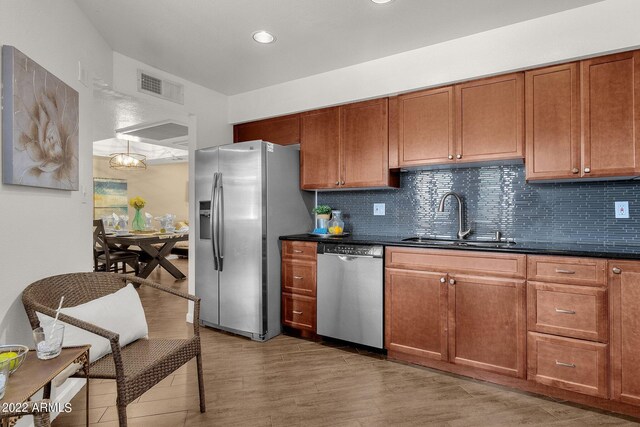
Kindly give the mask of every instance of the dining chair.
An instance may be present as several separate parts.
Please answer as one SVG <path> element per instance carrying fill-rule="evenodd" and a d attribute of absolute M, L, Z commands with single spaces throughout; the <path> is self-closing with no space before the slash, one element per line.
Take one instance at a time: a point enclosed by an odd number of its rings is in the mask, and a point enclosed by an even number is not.
<path fill-rule="evenodd" d="M 107 237 L 105 231 L 104 225 L 101 219 L 93 220 L 93 238 L 94 242 L 93 246 L 94 258 L 94 271 L 118 272 L 120 269 L 119 265 L 122 264 L 122 273 L 127 273 L 126 268 L 127 265 L 131 266 L 135 275 L 139 275 L 139 268 L 138 255 L 132 252 L 123 250 L 108 244 Z"/>

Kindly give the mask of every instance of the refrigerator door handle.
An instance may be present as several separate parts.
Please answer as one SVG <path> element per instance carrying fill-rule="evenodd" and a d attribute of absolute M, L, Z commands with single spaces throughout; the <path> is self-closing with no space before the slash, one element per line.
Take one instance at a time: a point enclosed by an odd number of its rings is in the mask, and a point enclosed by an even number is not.
<path fill-rule="evenodd" d="M 223 174 L 219 173 L 217 194 L 218 200 L 218 242 L 218 256 L 219 260 L 218 262 L 220 271 L 223 271 L 224 245 L 224 202 L 223 179 Z"/>
<path fill-rule="evenodd" d="M 217 233 L 218 220 L 217 215 L 217 194 L 218 176 L 217 172 L 213 174 L 213 179 L 211 195 L 211 213 L 210 218 L 211 224 L 211 239 L 213 252 L 214 266 L 214 270 L 219 271 L 218 260 Z"/>

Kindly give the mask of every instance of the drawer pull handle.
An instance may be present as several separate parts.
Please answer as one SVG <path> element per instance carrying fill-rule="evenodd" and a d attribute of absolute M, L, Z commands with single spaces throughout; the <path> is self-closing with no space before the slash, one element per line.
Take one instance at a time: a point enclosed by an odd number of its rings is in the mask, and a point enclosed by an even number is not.
<path fill-rule="evenodd" d="M 294 279 L 298 280 L 302 280 L 304 278 L 301 276 L 294 276 Z"/>
<path fill-rule="evenodd" d="M 556 313 L 566 314 L 575 315 L 576 313 L 577 312 L 573 310 L 569 310 L 563 309 L 555 308 Z"/>
<path fill-rule="evenodd" d="M 561 362 L 556 360 L 556 362 L 555 360 L 556 365 L 565 367 L 574 368 L 576 367 L 576 365 L 572 363 Z"/>
<path fill-rule="evenodd" d="M 614 274 L 621 274 L 622 270 L 620 268 L 614 267 L 612 270 Z"/>
<path fill-rule="evenodd" d="M 294 249 L 293 252 L 296 253 L 303 253 L 303 251 L 302 250 L 298 250 Z"/>
<path fill-rule="evenodd" d="M 300 315 L 304 313 L 301 311 L 295 311 L 294 309 L 293 314 Z"/>
<path fill-rule="evenodd" d="M 562 269 L 556 269 L 555 271 L 556 273 L 565 274 L 575 274 L 575 271 Z"/>

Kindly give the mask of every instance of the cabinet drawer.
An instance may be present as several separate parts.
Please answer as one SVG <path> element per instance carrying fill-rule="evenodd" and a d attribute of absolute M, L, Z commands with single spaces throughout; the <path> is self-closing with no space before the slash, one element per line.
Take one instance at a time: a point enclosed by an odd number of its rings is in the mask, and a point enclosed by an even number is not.
<path fill-rule="evenodd" d="M 282 263 L 282 291 L 284 292 L 293 293 L 310 296 L 316 296 L 316 263 L 311 261 L 285 260 Z"/>
<path fill-rule="evenodd" d="M 315 332 L 316 328 L 316 299 L 314 298 L 303 296 L 284 293 L 282 295 L 282 320 L 284 324 L 297 329 L 309 330 Z"/>
<path fill-rule="evenodd" d="M 533 331 L 604 342 L 608 342 L 608 326 L 607 291 L 603 288 L 587 287 L 535 282 L 528 282 L 528 330 Z"/>
<path fill-rule="evenodd" d="M 282 241 L 282 258 L 316 261 L 317 242 L 292 241 Z"/>
<path fill-rule="evenodd" d="M 542 256 L 528 256 L 528 279 L 537 281 L 561 283 L 591 286 L 605 286 L 606 282 L 606 260 L 587 258 L 551 257 Z"/>
<path fill-rule="evenodd" d="M 457 250 L 428 249 L 412 248 L 386 247 L 386 267 L 411 270 L 442 272 L 447 273 L 461 273 L 479 276 L 518 278 L 524 278 L 526 273 L 526 255 L 514 254 L 507 254 L 485 253 Z"/>
<path fill-rule="evenodd" d="M 607 376 L 607 361 L 608 345 L 569 338 L 558 337 L 529 332 L 528 337 L 528 379 L 543 384 L 585 394 L 604 398 L 608 397 Z"/>

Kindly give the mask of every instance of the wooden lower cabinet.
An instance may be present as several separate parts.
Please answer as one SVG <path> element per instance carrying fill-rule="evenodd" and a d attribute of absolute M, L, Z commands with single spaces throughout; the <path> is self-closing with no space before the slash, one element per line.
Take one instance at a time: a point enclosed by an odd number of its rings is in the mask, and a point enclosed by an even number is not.
<path fill-rule="evenodd" d="M 609 261 L 610 308 L 612 324 L 611 329 L 612 398 L 616 400 L 634 405 L 640 405 L 640 262 Z"/>
<path fill-rule="evenodd" d="M 316 331 L 316 298 L 309 297 L 285 293 L 282 293 L 282 320 L 284 324 L 293 328 L 303 330 L 314 332 Z"/>
<path fill-rule="evenodd" d="M 281 281 L 282 296 L 281 301 L 282 321 L 283 325 L 297 330 L 310 336 L 314 336 L 316 329 L 316 314 L 317 304 L 316 300 L 317 270 L 317 243 L 300 241 L 282 241 Z"/>
<path fill-rule="evenodd" d="M 602 342 L 607 342 L 609 335 L 609 326 L 606 288 L 535 282 L 529 281 L 528 286 L 528 307 L 527 311 L 528 321 L 528 330 L 532 331 Z"/>
<path fill-rule="evenodd" d="M 388 246 L 385 251 L 385 346 L 390 360 L 400 360 L 582 404 L 640 417 L 640 261 L 618 261 L 590 258 L 545 256 L 399 247 Z"/>
<path fill-rule="evenodd" d="M 442 361 L 518 378 L 524 378 L 526 373 L 526 291 L 524 277 L 525 257 L 521 255 L 483 254 L 461 251 L 406 248 L 387 248 L 386 256 L 385 312 L 386 330 L 385 343 L 391 357 L 426 364 L 430 361 Z M 495 276 L 488 275 L 488 266 L 495 266 Z M 460 271 L 472 271 L 474 275 L 457 274 Z M 516 280 L 507 276 L 519 276 Z"/>
<path fill-rule="evenodd" d="M 542 384 L 590 395 L 604 398 L 608 397 L 608 345 L 601 343 L 536 333 L 529 333 L 528 340 L 528 378 Z"/>
<path fill-rule="evenodd" d="M 385 346 L 389 351 L 401 353 L 411 356 L 445 361 L 448 360 L 447 313 L 447 295 L 446 274 L 394 269 L 387 268 L 386 272 L 385 297 Z"/>
<path fill-rule="evenodd" d="M 458 275 L 450 275 L 448 283 L 449 287 L 449 358 L 452 363 L 469 366 L 519 378 L 525 378 L 526 318 L 526 290 L 524 280 L 514 280 Z"/>

